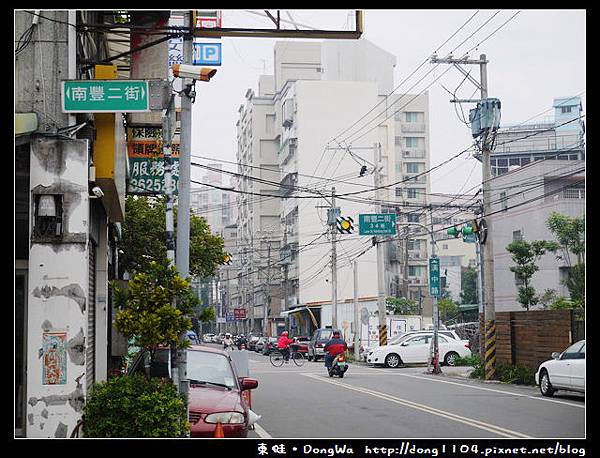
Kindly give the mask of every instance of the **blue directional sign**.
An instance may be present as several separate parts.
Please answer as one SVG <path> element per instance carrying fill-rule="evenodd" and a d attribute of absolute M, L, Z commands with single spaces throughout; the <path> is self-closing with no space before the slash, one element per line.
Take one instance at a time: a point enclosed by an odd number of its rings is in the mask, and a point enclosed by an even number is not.
<path fill-rule="evenodd" d="M 430 257 L 429 260 L 429 292 L 430 296 L 435 297 L 439 297 L 441 294 L 440 266 L 440 258 L 436 257 Z"/>
<path fill-rule="evenodd" d="M 192 61 L 192 65 L 198 65 L 221 66 L 222 62 L 222 52 L 221 43 L 194 43 L 194 47 Z"/>

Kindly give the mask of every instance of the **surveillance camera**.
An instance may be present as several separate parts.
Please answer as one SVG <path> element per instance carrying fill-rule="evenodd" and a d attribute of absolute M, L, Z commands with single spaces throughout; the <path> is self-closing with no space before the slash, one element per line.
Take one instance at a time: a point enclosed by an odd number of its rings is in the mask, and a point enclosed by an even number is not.
<path fill-rule="evenodd" d="M 181 78 L 190 78 L 196 80 L 205 81 L 209 81 L 217 73 L 217 69 L 202 67 L 186 64 L 175 64 L 172 66 L 173 76 Z"/>
<path fill-rule="evenodd" d="M 97 186 L 96 186 L 92 188 L 92 190 L 93 194 L 97 197 L 100 198 L 104 196 L 104 194 L 101 188 Z"/>

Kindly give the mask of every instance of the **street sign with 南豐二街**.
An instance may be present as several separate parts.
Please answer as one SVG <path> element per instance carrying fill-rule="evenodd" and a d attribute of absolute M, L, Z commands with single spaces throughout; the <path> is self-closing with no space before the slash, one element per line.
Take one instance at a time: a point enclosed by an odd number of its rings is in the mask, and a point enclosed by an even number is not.
<path fill-rule="evenodd" d="M 359 214 L 359 235 L 396 235 L 396 214 L 392 213 L 384 213 L 382 214 Z"/>
<path fill-rule="evenodd" d="M 113 112 L 145 112 L 150 110 L 149 83 L 145 80 L 64 80 L 62 84 L 62 111 L 70 113 Z"/>

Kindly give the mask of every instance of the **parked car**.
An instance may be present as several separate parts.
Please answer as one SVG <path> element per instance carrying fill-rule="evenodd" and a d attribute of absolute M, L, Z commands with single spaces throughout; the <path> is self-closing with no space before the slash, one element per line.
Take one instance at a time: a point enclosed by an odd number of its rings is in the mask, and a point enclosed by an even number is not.
<path fill-rule="evenodd" d="M 252 351 L 256 351 L 256 344 L 260 338 L 260 336 L 253 336 L 253 335 L 248 338 L 248 350 Z"/>
<path fill-rule="evenodd" d="M 325 353 L 324 348 L 325 344 L 331 339 L 333 332 L 333 328 L 322 328 L 315 330 L 308 344 L 307 360 L 312 361 L 316 361 L 320 358 L 324 358 Z"/>
<path fill-rule="evenodd" d="M 222 344 L 223 338 L 224 340 L 225 333 L 222 333 L 215 335 L 212 340 L 214 342 L 212 343 Z"/>
<path fill-rule="evenodd" d="M 276 349 L 276 347 L 278 339 L 277 337 L 268 337 L 264 342 L 263 347 L 261 351 L 263 355 L 268 355 Z"/>
<path fill-rule="evenodd" d="M 297 336 L 293 338 L 294 342 L 293 346 L 295 351 L 297 351 L 301 353 L 306 357 L 308 353 L 308 345 L 310 341 L 310 337 L 306 336 Z"/>
<path fill-rule="evenodd" d="M 203 342 L 206 343 L 210 343 L 212 342 L 212 338 L 216 335 L 212 333 L 207 333 L 203 335 Z"/>
<path fill-rule="evenodd" d="M 242 392 L 246 390 L 255 389 L 258 385 L 258 381 L 251 378 L 237 376 L 229 354 L 221 350 L 206 346 L 194 345 L 187 349 L 187 375 L 190 380 L 190 385 L 188 401 L 189 410 L 190 432 L 191 437 L 214 437 L 217 421 L 222 424 L 224 437 L 248 437 L 249 406 Z M 169 348 L 156 350 L 154 362 L 151 362 L 149 352 L 143 350 L 137 355 L 127 375 L 138 373 L 148 376 L 170 377 L 170 367 Z"/>
<path fill-rule="evenodd" d="M 561 353 L 557 352 L 552 353 L 552 359 L 541 363 L 535 375 L 535 380 L 540 389 L 542 395 L 550 397 L 558 390 L 562 390 L 575 391 L 585 393 L 585 351 L 586 341 L 583 339 L 573 344 Z"/>
<path fill-rule="evenodd" d="M 426 334 L 428 335 L 434 333 L 431 331 L 421 330 L 419 331 L 411 331 L 404 333 L 391 337 L 388 341 L 388 345 L 393 345 L 398 344 L 407 338 L 411 336 L 416 335 Z M 360 355 L 361 360 L 365 362 L 367 361 L 367 357 L 369 353 L 379 347 L 380 347 L 377 342 L 361 350 Z M 443 335 L 451 338 L 457 340 L 462 340 L 455 331 L 451 330 L 439 329 L 438 331 L 438 335 Z"/>
<path fill-rule="evenodd" d="M 377 365 L 381 364 L 387 367 L 395 368 L 404 364 L 421 363 L 427 363 L 430 352 L 430 344 L 434 334 L 432 332 L 428 334 L 422 333 L 408 337 L 397 344 L 378 347 L 371 351 L 367 356 L 367 363 Z M 468 340 L 458 340 L 439 334 L 438 339 L 439 357 L 441 363 L 451 366 L 455 365 L 457 357 L 466 357 L 471 355 L 470 344 Z"/>

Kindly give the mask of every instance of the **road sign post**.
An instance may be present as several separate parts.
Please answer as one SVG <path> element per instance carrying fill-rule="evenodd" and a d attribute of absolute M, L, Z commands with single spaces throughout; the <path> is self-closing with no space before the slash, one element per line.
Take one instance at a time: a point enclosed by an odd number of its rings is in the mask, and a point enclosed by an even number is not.
<path fill-rule="evenodd" d="M 392 213 L 383 213 L 381 214 L 359 214 L 359 235 L 396 235 L 396 214 Z"/>
<path fill-rule="evenodd" d="M 151 110 L 150 99 L 149 80 L 116 80 L 68 80 L 62 81 L 62 112 L 74 113 L 109 112 L 146 112 Z"/>
<path fill-rule="evenodd" d="M 429 290 L 430 296 L 435 297 L 439 297 L 441 292 L 440 266 L 440 258 L 436 257 L 430 257 L 429 260 Z"/>

